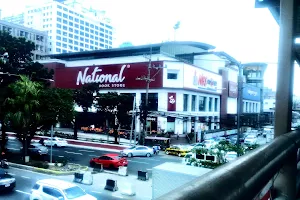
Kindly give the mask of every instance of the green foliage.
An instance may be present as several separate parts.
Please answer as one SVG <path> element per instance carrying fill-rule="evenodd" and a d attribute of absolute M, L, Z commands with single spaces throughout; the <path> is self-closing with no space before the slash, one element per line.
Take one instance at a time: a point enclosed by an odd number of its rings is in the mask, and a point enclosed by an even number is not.
<path fill-rule="evenodd" d="M 44 169 L 48 169 L 49 167 L 49 166 L 48 162 L 40 161 L 32 161 L 27 164 L 30 166 L 31 166 Z"/>
<path fill-rule="evenodd" d="M 68 89 L 52 88 L 45 88 L 41 93 L 40 101 L 41 105 L 40 110 L 42 118 L 41 119 L 41 125 L 44 127 L 42 128 L 48 130 L 50 127 L 58 122 L 61 122 L 66 123 L 70 122 L 74 119 L 75 111 L 74 113 L 74 108 L 73 91 Z"/>
<path fill-rule="evenodd" d="M 236 152 L 240 155 L 243 155 L 245 152 L 245 148 L 243 148 L 240 144 L 239 148 L 238 146 L 227 141 L 221 141 L 214 147 L 220 151 L 226 151 L 224 152 L 232 151 Z"/>
<path fill-rule="evenodd" d="M 78 106 L 82 107 L 84 112 L 87 112 L 89 108 L 90 108 L 93 106 L 95 98 L 95 93 L 98 92 L 99 88 L 100 87 L 96 84 L 87 84 L 89 85 L 84 85 L 81 89 L 77 90 L 74 91 L 74 98 L 75 102 Z"/>

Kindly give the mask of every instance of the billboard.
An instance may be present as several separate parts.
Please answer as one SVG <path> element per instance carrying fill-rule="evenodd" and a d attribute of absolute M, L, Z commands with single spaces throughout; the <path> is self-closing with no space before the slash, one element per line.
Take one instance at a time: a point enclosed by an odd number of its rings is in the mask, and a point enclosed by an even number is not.
<path fill-rule="evenodd" d="M 247 84 L 243 84 L 243 99 L 253 101 L 260 101 L 261 97 L 261 89 L 257 87 Z"/>
<path fill-rule="evenodd" d="M 228 83 L 228 97 L 237 98 L 238 94 L 238 84 L 234 82 L 230 81 Z"/>
<path fill-rule="evenodd" d="M 143 63 L 135 63 L 104 65 L 82 66 L 78 67 L 74 66 L 70 67 L 56 67 L 54 76 L 55 82 L 55 86 L 59 88 L 65 88 L 76 89 L 80 88 L 85 85 L 90 84 L 99 84 L 99 88 L 108 89 L 142 89 L 146 88 L 146 81 L 142 80 L 137 80 L 137 78 L 142 77 L 146 77 L 147 75 L 148 62 Z M 150 88 L 161 88 L 163 80 L 163 70 L 152 68 L 150 72 L 152 78 L 154 76 L 154 81 L 150 82 Z M 156 66 L 162 66 L 164 62 L 151 62 Z"/>
<path fill-rule="evenodd" d="M 176 93 L 168 93 L 168 102 L 167 106 L 168 104 L 167 110 L 170 111 L 176 111 Z"/>
<path fill-rule="evenodd" d="M 204 90 L 221 94 L 222 90 L 222 76 L 219 75 L 205 70 L 203 69 L 192 66 L 185 64 L 184 67 L 184 87 L 186 88 Z"/>

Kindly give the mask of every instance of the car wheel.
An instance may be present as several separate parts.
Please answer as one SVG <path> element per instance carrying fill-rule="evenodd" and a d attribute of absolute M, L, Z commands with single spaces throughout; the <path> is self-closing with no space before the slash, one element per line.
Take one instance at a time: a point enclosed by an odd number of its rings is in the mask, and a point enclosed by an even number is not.
<path fill-rule="evenodd" d="M 95 162 L 91 162 L 90 165 L 91 167 L 95 167 Z"/>
<path fill-rule="evenodd" d="M 54 144 L 54 147 L 57 148 L 58 147 L 57 144 Z"/>
<path fill-rule="evenodd" d="M 132 157 L 133 156 L 132 153 L 128 153 L 128 157 Z"/>
<path fill-rule="evenodd" d="M 167 151 L 164 153 L 167 155 L 169 155 L 169 152 Z"/>
<path fill-rule="evenodd" d="M 147 152 L 146 157 L 151 157 L 151 155 L 152 154 L 148 153 Z"/>
<path fill-rule="evenodd" d="M 181 157 L 181 153 L 178 153 L 178 156 Z"/>

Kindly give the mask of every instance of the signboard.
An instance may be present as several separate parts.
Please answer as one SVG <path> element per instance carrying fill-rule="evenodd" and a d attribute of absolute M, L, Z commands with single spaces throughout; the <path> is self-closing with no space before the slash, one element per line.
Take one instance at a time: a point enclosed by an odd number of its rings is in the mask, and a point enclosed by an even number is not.
<path fill-rule="evenodd" d="M 168 104 L 167 110 L 170 111 L 176 111 L 176 93 L 168 93 L 168 102 L 167 106 Z"/>
<path fill-rule="evenodd" d="M 222 78 L 220 75 L 212 73 L 203 69 L 202 69 L 192 66 L 185 64 L 184 67 L 184 87 L 187 88 L 203 90 L 206 90 L 211 92 L 215 92 L 221 94 L 222 90 Z"/>
<path fill-rule="evenodd" d="M 229 87 L 228 92 L 228 97 L 237 98 L 238 94 L 238 84 L 234 82 L 230 81 L 228 83 L 228 89 Z"/>
<path fill-rule="evenodd" d="M 260 101 L 261 96 L 261 92 L 260 88 L 247 84 L 244 84 L 243 87 L 243 99 L 247 100 L 256 101 Z"/>
<path fill-rule="evenodd" d="M 148 63 L 147 62 L 143 63 L 137 63 L 105 65 L 98 65 L 78 67 L 56 67 L 54 76 L 55 82 L 55 86 L 59 88 L 66 88 L 75 89 L 80 88 L 85 85 L 92 84 L 98 84 L 99 88 L 108 89 L 135 89 L 146 88 L 146 81 L 140 80 L 135 80 L 139 77 L 147 76 L 147 71 Z M 155 76 L 155 81 L 150 82 L 150 88 L 158 88 L 162 87 L 163 77 L 163 70 L 159 70 L 152 68 L 151 71 L 151 77 Z M 161 66 L 164 64 L 161 62 L 153 62 L 153 65 L 157 66 Z"/>

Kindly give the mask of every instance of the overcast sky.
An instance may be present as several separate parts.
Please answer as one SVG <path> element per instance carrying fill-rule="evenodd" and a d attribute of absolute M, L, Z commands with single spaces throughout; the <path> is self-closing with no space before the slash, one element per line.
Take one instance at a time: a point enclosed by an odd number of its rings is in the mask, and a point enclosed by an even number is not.
<path fill-rule="evenodd" d="M 174 32 L 173 27 L 178 20 L 181 24 L 176 35 L 176 40 L 191 41 L 198 41 L 214 45 L 220 50 L 227 52 L 241 62 L 267 62 L 269 65 L 265 77 L 265 85 L 276 90 L 277 64 L 278 42 L 279 29 L 278 26 L 270 13 L 267 9 L 254 9 L 254 0 L 163 0 L 93 0 L 82 0 L 87 7 L 91 6 L 96 9 L 106 10 L 108 15 L 116 29 L 116 44 L 118 45 L 125 41 L 129 41 L 136 45 L 160 42 L 170 40 L 174 40 Z M 0 0 L 0 7 L 4 16 L 15 14 L 21 12 L 26 5 L 30 5 L 42 2 L 44 0 Z M 300 95 L 300 80 L 295 80 L 295 94 Z M 300 71 L 298 66 L 295 71 L 296 75 L 300 76 Z"/>

